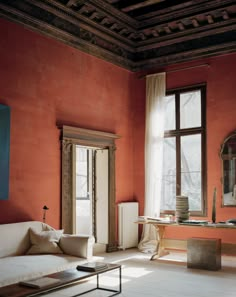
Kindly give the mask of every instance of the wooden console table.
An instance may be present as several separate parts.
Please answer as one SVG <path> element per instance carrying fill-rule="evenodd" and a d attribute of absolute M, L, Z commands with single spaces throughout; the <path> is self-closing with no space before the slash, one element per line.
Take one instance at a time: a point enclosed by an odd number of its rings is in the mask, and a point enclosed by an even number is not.
<path fill-rule="evenodd" d="M 154 260 L 163 256 L 169 254 L 169 252 L 165 250 L 163 240 L 166 227 L 176 226 L 179 227 L 195 227 L 200 228 L 198 227 L 211 228 L 217 229 L 218 228 L 232 229 L 236 229 L 236 225 L 228 224 L 220 224 L 222 223 L 214 224 L 210 223 L 196 224 L 186 223 L 165 222 L 161 222 L 148 220 L 146 221 L 138 221 L 134 223 L 145 225 L 146 224 L 148 224 L 153 225 L 156 230 L 158 239 L 156 249 L 154 253 L 151 257 L 150 260 Z"/>

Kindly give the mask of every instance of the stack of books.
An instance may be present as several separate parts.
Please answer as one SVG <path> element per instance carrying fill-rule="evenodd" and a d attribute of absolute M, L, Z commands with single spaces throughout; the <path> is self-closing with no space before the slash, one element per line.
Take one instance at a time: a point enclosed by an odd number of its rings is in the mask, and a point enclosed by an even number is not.
<path fill-rule="evenodd" d="M 104 269 L 108 267 L 108 264 L 107 263 L 99 262 L 88 262 L 77 266 L 77 270 L 92 272 L 98 271 Z"/>

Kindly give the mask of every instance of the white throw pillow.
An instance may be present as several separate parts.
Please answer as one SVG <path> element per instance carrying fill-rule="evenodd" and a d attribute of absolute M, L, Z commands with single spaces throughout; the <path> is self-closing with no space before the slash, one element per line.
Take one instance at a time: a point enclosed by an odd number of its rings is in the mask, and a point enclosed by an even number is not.
<path fill-rule="evenodd" d="M 63 253 L 59 246 L 58 245 L 60 239 L 62 235 L 64 230 L 54 230 L 37 232 L 31 228 L 30 229 L 30 241 L 32 246 L 30 248 L 27 252 L 26 254 L 59 254 Z"/>

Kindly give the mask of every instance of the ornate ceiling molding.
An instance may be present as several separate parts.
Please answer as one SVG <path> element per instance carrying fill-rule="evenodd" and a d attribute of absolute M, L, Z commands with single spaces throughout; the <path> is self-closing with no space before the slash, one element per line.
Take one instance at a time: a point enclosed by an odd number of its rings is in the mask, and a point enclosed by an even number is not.
<path fill-rule="evenodd" d="M 125 1 L 117 0 L 27 0 L 20 1 L 12 0 L 2 0 L 0 4 L 0 15 L 3 17 L 26 26 L 88 53 L 130 70 L 136 71 L 160 65 L 164 66 L 173 63 L 192 60 L 203 57 L 216 55 L 235 51 L 236 45 L 236 23 L 235 19 L 236 11 L 236 5 L 234 0 L 185 0 L 181 1 L 171 0 L 129 0 Z"/>

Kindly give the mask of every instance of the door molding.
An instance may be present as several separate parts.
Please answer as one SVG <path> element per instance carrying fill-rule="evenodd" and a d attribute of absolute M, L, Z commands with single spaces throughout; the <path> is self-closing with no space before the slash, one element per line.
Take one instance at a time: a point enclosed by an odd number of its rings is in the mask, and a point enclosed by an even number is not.
<path fill-rule="evenodd" d="M 108 214 L 108 237 L 107 252 L 109 252 L 117 250 L 116 233 L 116 212 L 115 203 L 116 199 L 115 186 L 115 153 L 116 149 L 115 140 L 121 137 L 120 136 L 112 133 L 102 132 L 100 131 L 74 127 L 63 125 L 61 128 L 62 156 L 62 172 L 61 207 L 61 225 L 65 233 L 70 234 L 74 234 L 73 203 L 73 145 L 89 146 L 98 148 L 108 149 L 109 161 L 108 167 L 109 165 L 108 183 L 109 187 Z"/>

